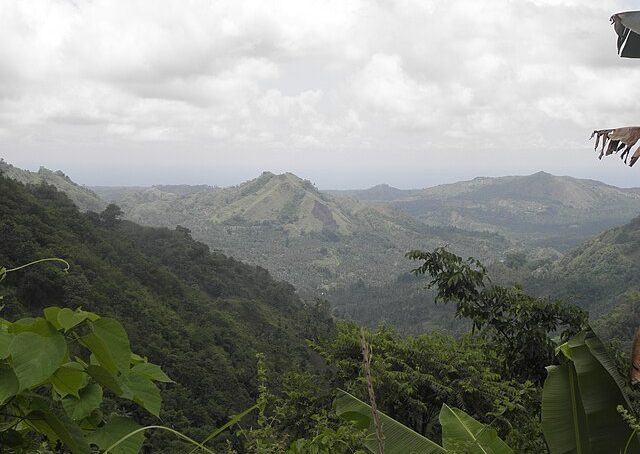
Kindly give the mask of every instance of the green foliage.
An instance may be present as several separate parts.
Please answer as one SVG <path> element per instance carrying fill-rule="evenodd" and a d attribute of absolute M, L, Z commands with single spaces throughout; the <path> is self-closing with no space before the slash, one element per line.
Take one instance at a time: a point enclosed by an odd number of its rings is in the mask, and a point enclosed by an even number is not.
<path fill-rule="evenodd" d="M 41 437 L 45 437 L 52 449 L 59 444 L 75 454 L 89 453 L 91 443 L 103 451 L 125 431 L 138 427 L 129 417 L 113 415 L 105 417 L 101 410 L 104 392 L 100 382 L 110 381 L 113 385 L 108 388 L 119 398 L 136 402 L 152 414 L 158 417 L 161 401 L 155 379 L 169 380 L 159 367 L 132 353 L 124 330 L 118 321 L 81 310 L 72 311 L 50 306 L 44 312 L 44 317 L 26 318 L 12 322 L 0 318 L 0 328 L 4 345 L 8 345 L 0 361 L 0 439 L 11 440 L 9 445 L 13 450 L 27 449 Z M 143 441 L 142 434 L 120 448 L 121 453 L 138 453 Z M 90 370 L 100 368 L 102 375 L 98 381 Z M 154 370 L 154 377 L 143 373 L 147 370 Z M 118 368 L 112 360 L 118 357 Z M 91 337 L 94 342 L 84 342 Z"/>
<path fill-rule="evenodd" d="M 384 452 L 390 454 L 416 453 L 433 454 L 446 453 L 444 449 L 434 442 L 410 429 L 382 412 L 378 411 L 384 435 Z M 368 435 L 365 441 L 366 449 L 375 454 L 381 452 L 378 440 L 375 436 L 375 430 L 372 407 L 348 393 L 340 390 L 335 404 L 337 414 L 346 420 L 351 421 L 360 428 L 366 430 Z"/>
<path fill-rule="evenodd" d="M 64 195 L 48 187 L 25 187 L 5 178 L 0 178 L 0 233 L 0 263 L 10 269 L 27 261 L 54 255 L 66 256 L 72 266 L 67 274 L 52 266 L 41 266 L 37 270 L 27 269 L 4 280 L 4 317 L 11 320 L 40 316 L 48 305 L 61 307 L 61 322 L 69 329 L 77 320 L 73 309 L 78 307 L 120 321 L 128 336 L 130 348 L 161 367 L 176 383 L 163 389 L 160 415 L 164 423 L 195 440 L 203 440 L 214 427 L 221 427 L 234 415 L 253 405 L 257 394 L 255 353 L 263 350 L 274 370 L 273 389 L 279 390 L 280 375 L 289 369 L 312 370 L 312 353 L 305 340 L 330 335 L 334 324 L 325 307 L 303 304 L 290 284 L 276 281 L 262 268 L 247 265 L 216 252 L 193 240 L 184 230 L 145 228 L 124 220 L 107 226 L 97 214 L 81 214 Z M 100 325 L 90 328 L 86 321 L 68 331 L 79 330 L 78 348 L 92 345 L 105 364 L 88 363 L 86 373 L 104 389 L 104 401 L 110 411 L 117 406 L 111 396 L 124 392 L 122 385 L 135 390 L 135 401 L 122 404 L 122 410 L 132 414 L 143 427 L 155 423 L 155 416 L 137 408 L 136 400 L 157 411 L 158 394 L 144 389 L 148 381 L 164 381 L 152 370 L 135 365 L 135 379 L 113 380 L 113 371 L 122 369 L 124 341 L 109 355 L 101 351 L 101 343 L 110 339 Z M 182 442 L 163 430 L 148 431 L 147 444 L 153 453 L 174 452 L 183 448 Z M 0 334 L 0 355 L 7 348 L 4 335 Z M 64 336 L 64 327 L 55 328 Z M 7 375 L 0 371 L 0 382 Z"/>
<path fill-rule="evenodd" d="M 357 281 L 353 284 L 328 290 L 324 296 L 330 302 L 337 317 L 355 321 L 368 328 L 373 329 L 382 322 L 395 327 L 400 333 L 408 335 L 416 335 L 435 330 L 442 330 L 456 335 L 460 335 L 467 331 L 470 326 L 467 320 L 455 319 L 454 314 L 455 310 L 453 306 L 432 304 L 435 294 L 433 290 L 423 289 L 422 280 L 409 273 L 403 273 L 393 281 L 386 284 L 370 285 L 361 280 Z"/>
<path fill-rule="evenodd" d="M 264 354 L 260 353 L 256 354 L 257 362 L 258 396 L 256 405 L 258 412 L 257 427 L 244 432 L 247 440 L 245 447 L 248 453 L 265 454 L 274 454 L 284 452 L 287 441 L 283 439 L 275 428 L 275 418 L 267 416 L 267 406 L 272 397 L 269 392 L 267 385 L 267 372 Z"/>
<path fill-rule="evenodd" d="M 498 436 L 496 432 L 492 427 L 482 424 L 462 411 L 443 404 L 439 415 L 443 437 L 441 446 L 417 433 L 399 422 L 379 411 L 378 412 L 382 424 L 384 436 L 384 452 L 388 454 L 404 454 L 408 453 L 425 454 L 455 453 L 460 454 L 485 453 L 498 454 L 513 454 L 512 450 Z M 372 408 L 367 404 L 346 392 L 340 390 L 336 403 L 336 411 L 343 418 L 353 422 L 366 430 L 369 435 L 365 441 L 366 448 L 373 454 L 381 452 L 378 440 L 373 434 L 375 430 L 372 414 Z"/>
<path fill-rule="evenodd" d="M 266 361 L 263 354 L 257 354 L 258 384 L 259 393 L 255 407 L 258 411 L 257 426 L 239 431 L 244 439 L 243 452 L 259 454 L 365 454 L 360 450 L 365 432 L 355 428 L 351 425 L 337 420 L 337 416 L 328 410 L 328 405 L 318 405 L 318 401 L 322 400 L 328 404 L 332 399 L 322 399 L 318 389 L 309 383 L 309 375 L 292 372 L 288 373 L 288 382 L 282 396 L 276 396 L 269 392 Z"/>
<path fill-rule="evenodd" d="M 483 265 L 473 258 L 465 260 L 444 248 L 437 248 L 432 252 L 412 251 L 407 254 L 408 258 L 424 261 L 422 265 L 412 271 L 417 274 L 427 274 L 432 276 L 427 288 L 436 288 L 436 302 L 452 303 L 456 304 L 456 316 L 470 319 L 473 325 L 498 353 L 502 359 L 503 371 L 507 377 L 542 383 L 545 375 L 544 368 L 554 360 L 554 343 L 550 337 L 559 331 L 561 339 L 565 340 L 580 330 L 586 323 L 587 314 L 579 308 L 556 301 L 533 297 L 525 293 L 521 287 L 504 287 L 492 284 Z"/>
<path fill-rule="evenodd" d="M 440 422 L 442 426 L 443 438 L 443 446 L 447 451 L 461 454 L 466 453 L 476 453 L 513 454 L 513 450 L 502 440 L 499 438 L 495 429 L 487 425 L 482 424 L 459 409 L 451 408 L 447 405 L 443 404 L 440 414 Z"/>
<path fill-rule="evenodd" d="M 134 401 L 157 417 L 161 406 L 160 391 L 154 382 L 174 383 L 159 367 L 131 351 L 127 334 L 119 322 L 81 309 L 73 310 L 53 306 L 44 309 L 44 317 L 22 319 L 13 322 L 0 318 L 0 331 L 3 345 L 0 360 L 0 409 L 4 418 L 0 418 L 0 446 L 8 446 L 13 453 L 31 449 L 41 438 L 53 450 L 67 450 L 74 454 L 94 452 L 90 445 L 105 453 L 134 454 L 139 452 L 144 442 L 144 431 L 152 429 L 164 430 L 208 453 L 214 453 L 203 444 L 215 439 L 223 432 L 237 423 L 255 408 L 261 407 L 259 422 L 264 419 L 264 402 L 246 410 L 215 430 L 201 444 L 170 427 L 153 425 L 142 427 L 129 417 L 112 412 L 108 419 L 103 416 L 103 383 L 118 397 Z M 9 270 L 2 266 L 2 280 L 10 273 L 41 262 L 58 261 L 66 265 L 65 271 L 69 270 L 69 263 L 60 259 L 41 259 Z M 264 357 L 259 355 L 259 378 L 264 379 Z M 263 384 L 260 388 L 261 394 L 267 391 Z M 68 361 L 72 354 L 76 361 Z"/>
<path fill-rule="evenodd" d="M 306 454 L 310 453 L 319 454 L 365 454 L 360 448 L 365 434 L 349 424 L 344 424 L 338 425 L 332 420 L 326 416 L 320 415 L 314 415 L 311 421 L 314 425 L 307 438 L 301 438 L 294 441 L 287 449 L 286 454 Z"/>
<path fill-rule="evenodd" d="M 633 188 L 626 189 L 613 187 L 600 182 L 538 172 L 527 176 L 511 176 L 492 178 L 479 178 L 417 190 L 397 190 L 381 200 L 385 200 L 416 218 L 431 225 L 454 226 L 468 230 L 500 232 L 507 237 L 530 246 L 548 247 L 563 251 L 573 247 L 598 232 L 622 224 L 637 215 L 640 201 Z M 351 197 L 366 198 L 368 191 L 351 191 Z"/>
<path fill-rule="evenodd" d="M 53 171 L 42 167 L 36 172 L 32 172 L 15 167 L 0 158 L 0 174 L 18 181 L 24 184 L 30 184 L 35 185 L 46 184 L 55 186 L 59 191 L 63 191 L 81 210 L 89 210 L 97 212 L 101 211 L 107 204 L 95 193 L 85 186 L 82 186 L 74 182 L 66 175 L 60 171 Z"/>
<path fill-rule="evenodd" d="M 499 358 L 483 339 L 465 335 L 459 340 L 441 333 L 403 337 L 382 325 L 378 330 L 366 334 L 373 352 L 371 366 L 376 399 L 379 410 L 427 438 L 438 440 L 441 436 L 437 413 L 444 403 L 458 407 L 481 421 L 495 420 L 502 434 L 529 446 L 539 446 L 541 436 L 535 425 L 531 425 L 531 412 L 537 408 L 537 391 L 531 382 L 522 383 L 502 377 Z M 361 371 L 360 328 L 353 323 L 339 322 L 336 340 L 313 345 L 335 371 L 334 386 L 342 388 L 365 400 L 367 395 Z"/>
<path fill-rule="evenodd" d="M 620 342 L 624 348 L 619 350 L 630 352 L 631 343 L 635 332 L 640 323 L 640 292 L 637 290 L 630 290 L 619 297 L 616 301 L 616 306 L 611 311 L 597 319 L 593 324 L 594 329 L 602 339 L 605 339 Z"/>
<path fill-rule="evenodd" d="M 561 358 L 562 364 L 548 367 L 548 376 L 544 384 L 542 410 L 542 427 L 551 454 L 568 452 L 583 453 L 614 452 L 640 453 L 640 440 L 623 419 L 619 413 L 618 407 L 622 407 L 628 416 L 631 406 L 623 390 L 624 380 L 617 374 L 613 362 L 607 353 L 604 346 L 591 330 L 587 329 L 574 336 L 558 348 L 558 354 Z"/>
<path fill-rule="evenodd" d="M 455 244 L 460 253 L 481 255 L 484 259 L 495 259 L 511 245 L 499 234 L 429 226 L 395 209 L 377 204 L 365 204 L 317 191 L 311 184 L 291 174 L 275 175 L 266 173 L 256 179 L 231 188 L 204 188 L 187 192 L 181 187 L 124 188 L 119 190 L 100 188 L 99 193 L 122 207 L 127 219 L 143 224 L 173 228 L 180 224 L 191 230 L 194 237 L 215 249 L 269 269 L 279 278 L 292 283 L 303 296 L 311 300 L 319 295 L 338 305 L 350 305 L 349 315 L 359 322 L 368 324 L 376 310 L 363 304 L 351 305 L 351 300 L 360 301 L 359 295 L 350 296 L 351 287 L 360 277 L 374 290 L 379 286 L 395 286 L 394 278 L 409 266 L 403 262 L 403 253 L 418 244 L 424 247 L 433 247 L 445 243 Z M 401 322 L 399 328 L 409 328 L 413 332 L 424 332 L 421 325 L 447 327 L 446 321 L 415 311 L 417 317 L 404 316 L 403 309 L 385 311 L 385 320 Z M 375 300 L 393 308 L 397 299 L 392 291 L 378 293 Z M 342 296 L 331 292 L 334 288 L 342 288 Z"/>
<path fill-rule="evenodd" d="M 113 226 L 119 221 L 120 221 L 124 213 L 121 208 L 114 204 L 109 204 L 99 215 L 100 220 L 105 223 L 105 225 L 109 226 Z"/>
<path fill-rule="evenodd" d="M 603 232 L 582 244 L 555 264 L 545 275 L 528 277 L 527 282 L 528 286 L 538 292 L 544 292 L 576 303 L 588 310 L 594 315 L 608 319 L 610 313 L 616 311 L 616 307 L 625 305 L 629 295 L 640 287 L 640 279 L 636 271 L 640 263 L 640 218 L 635 218 L 626 224 Z"/>

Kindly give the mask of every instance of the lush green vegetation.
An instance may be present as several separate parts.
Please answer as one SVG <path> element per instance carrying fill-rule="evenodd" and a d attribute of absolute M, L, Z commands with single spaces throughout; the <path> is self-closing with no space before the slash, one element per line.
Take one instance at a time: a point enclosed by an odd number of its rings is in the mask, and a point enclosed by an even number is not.
<path fill-rule="evenodd" d="M 12 322 L 0 319 L 0 445 L 16 452 L 33 452 L 42 446 L 43 438 L 51 449 L 58 450 L 63 446 L 74 454 L 90 453 L 92 444 L 103 452 L 119 446 L 112 452 L 135 453 L 141 449 L 144 439 L 143 433 L 136 433 L 121 443 L 121 438 L 141 428 L 133 419 L 127 416 L 118 404 L 108 415 L 103 412 L 109 405 L 103 405 L 104 393 L 134 402 L 158 418 L 161 407 L 161 397 L 156 382 L 170 383 L 171 379 L 159 367 L 131 351 L 127 333 L 117 320 L 99 317 L 96 313 L 52 306 L 44 309 L 43 316 L 25 318 Z"/>
<path fill-rule="evenodd" d="M 615 349 L 613 357 L 588 327 L 586 313 L 572 305 L 526 294 L 522 288 L 493 284 L 481 262 L 465 260 L 443 248 L 409 253 L 409 259 L 420 260 L 414 274 L 430 276 L 428 284 L 437 303 L 471 329 L 455 337 L 438 331 L 405 337 L 385 324 L 368 331 L 349 321 L 333 322 L 322 303 L 304 305 L 290 285 L 274 281 L 266 271 L 218 254 L 192 239 L 187 229 L 146 228 L 121 220 L 122 212 L 112 204 L 100 213 L 81 214 L 66 197 L 49 186 L 25 186 L 0 177 L 3 241 L 0 245 L 0 264 L 9 269 L 43 257 L 64 256 L 71 265 L 68 273 L 49 263 L 8 274 L 2 286 L 4 302 L 1 343 L 10 347 L 0 358 L 7 388 L 2 400 L 25 424 L 12 427 L 23 442 L 38 444 L 38 434 L 65 444 L 82 442 L 102 450 L 127 432 L 122 426 L 115 436 L 108 424 L 126 414 L 140 426 L 164 425 L 200 441 L 211 438 L 206 444 L 217 452 L 298 454 L 310 452 L 343 454 L 376 451 L 387 429 L 389 452 L 412 443 L 430 447 L 418 452 L 476 452 L 479 446 L 499 452 L 558 453 L 565 433 L 574 433 L 573 443 L 595 452 L 607 445 L 631 453 L 640 450 L 633 430 L 636 396 L 618 375 L 629 363 Z M 168 432 L 150 431 L 130 439 L 154 452 L 189 452 L 183 440 Z M 40 343 L 29 351 L 48 351 L 44 369 L 24 371 L 19 335 Z M 27 423 L 33 404 L 48 417 L 49 426 Z M 378 427 L 367 404 L 373 395 L 382 417 Z M 73 387 L 56 381 L 61 372 L 75 379 Z M 363 370 L 362 339 L 372 352 Z M 630 323 L 621 312 L 609 330 Z M 255 406 L 256 411 L 243 419 L 232 416 Z M 108 433 L 107 441 L 95 442 L 93 433 Z M 108 371 L 112 379 L 93 373 L 97 366 Z M 60 420 L 80 430 L 62 432 Z M 92 405 L 78 405 L 85 396 Z M 136 394 L 142 380 L 145 392 Z"/>
<path fill-rule="evenodd" d="M 121 321 L 129 336 L 132 349 L 161 367 L 176 383 L 161 386 L 165 403 L 160 415 L 164 423 L 201 440 L 210 430 L 223 424 L 231 416 L 252 405 L 257 395 L 255 353 L 264 351 L 274 373 L 274 386 L 279 389 L 278 376 L 288 369 L 312 369 L 321 362 L 306 344 L 306 339 L 316 339 L 332 331 L 333 323 L 321 305 L 304 306 L 291 285 L 273 280 L 267 271 L 209 251 L 207 246 L 192 240 L 184 228 L 176 230 L 145 228 L 117 219 L 117 210 L 108 210 L 101 215 L 80 213 L 64 195 L 48 185 L 27 187 L 5 178 L 0 178 L 0 233 L 0 264 L 9 268 L 44 257 L 64 257 L 72 266 L 67 274 L 57 267 L 44 265 L 9 275 L 3 283 L 4 316 L 8 321 L 41 314 L 44 307 L 79 308 Z M 150 442 L 157 453 L 160 446 L 173 453 L 172 446 L 160 435 L 152 434 Z M 142 425 L 157 422 L 155 418 L 131 407 L 131 411 Z"/>
<path fill-rule="evenodd" d="M 334 191 L 333 194 L 342 194 L 368 201 L 384 201 L 431 225 L 459 227 L 466 230 L 499 232 L 509 238 L 525 241 L 529 246 L 553 247 L 564 252 L 603 230 L 623 224 L 636 216 L 640 207 L 640 194 L 636 188 L 627 189 L 617 188 L 597 181 L 550 175 L 542 171 L 528 176 L 510 176 L 493 178 L 479 177 L 474 179 L 417 190 L 402 190 L 380 187 L 359 191 Z"/>
<path fill-rule="evenodd" d="M 324 296 L 332 303 L 333 313 L 340 318 L 356 321 L 360 324 L 369 328 L 375 328 L 382 322 L 397 329 L 404 334 L 419 334 L 439 329 L 457 335 L 464 333 L 469 327 L 469 323 L 455 318 L 455 310 L 452 306 L 431 304 L 435 296 L 435 291 L 424 288 L 424 280 L 407 272 L 397 277 L 392 283 L 378 285 L 369 285 L 362 280 L 348 286 L 338 288 L 327 291 Z"/>
<path fill-rule="evenodd" d="M 545 289 L 561 297 L 577 302 L 599 315 L 608 312 L 625 298 L 624 294 L 633 289 L 637 289 L 640 284 L 639 277 L 635 271 L 639 262 L 640 218 L 636 218 L 626 225 L 603 232 L 578 248 L 537 278 L 529 278 L 529 285 L 536 289 Z"/>
<path fill-rule="evenodd" d="M 558 296 L 591 311 L 593 315 L 605 314 L 624 301 L 627 290 L 639 287 L 634 270 L 637 237 L 634 223 L 606 232 L 556 263 L 562 254 L 592 234 L 632 219 L 640 205 L 638 189 L 619 189 L 595 181 L 553 176 L 543 172 L 523 177 L 482 178 L 420 190 L 399 190 L 382 185 L 365 191 L 319 191 L 309 182 L 290 174 L 276 175 L 266 172 L 259 177 L 236 187 L 224 188 L 205 186 L 155 186 L 151 188 L 95 188 L 103 199 L 121 204 L 126 218 L 144 224 L 168 227 L 185 226 L 213 249 L 269 269 L 278 278 L 293 283 L 305 299 L 313 300 L 317 295 L 330 301 L 338 316 L 347 317 L 372 328 L 383 319 L 404 333 L 417 334 L 436 327 L 459 333 L 467 327 L 452 321 L 450 309 L 431 306 L 425 311 L 423 301 L 432 298 L 432 293 L 416 291 L 420 287 L 405 278 L 409 264 L 402 256 L 406 250 L 418 248 L 426 251 L 448 243 L 458 255 L 472 255 L 490 264 L 494 276 L 502 282 L 524 282 L 533 294 Z M 66 193 L 80 208 L 101 211 L 106 205 L 95 193 L 76 184 L 59 171 L 28 172 L 0 162 L 4 174 L 25 183 L 48 182 Z"/>
<path fill-rule="evenodd" d="M 91 190 L 74 182 L 66 175 L 61 171 L 53 171 L 46 168 L 42 167 L 36 172 L 32 172 L 18 168 L 6 162 L 0 158 L 0 172 L 10 178 L 25 184 L 31 184 L 36 185 L 44 183 L 54 186 L 59 190 L 63 192 L 82 210 L 100 211 L 106 207 L 107 203 Z"/>
<path fill-rule="evenodd" d="M 430 249 L 447 243 L 452 244 L 457 252 L 486 259 L 497 257 L 509 247 L 507 240 L 498 234 L 462 231 L 458 229 L 428 226 L 387 205 L 363 203 L 319 191 L 309 182 L 289 173 L 280 175 L 265 172 L 259 177 L 235 187 L 224 188 L 202 187 L 187 192 L 183 186 L 121 189 L 95 188 L 100 195 L 122 207 L 126 218 L 142 224 L 173 228 L 177 225 L 188 227 L 196 238 L 214 248 L 270 270 L 278 277 L 294 284 L 304 296 L 310 297 L 339 288 L 347 290 L 360 279 L 370 287 L 393 283 L 396 276 L 405 273 L 410 263 L 402 257 L 407 250 L 418 248 Z"/>
<path fill-rule="evenodd" d="M 430 250 L 448 243 L 454 252 L 464 256 L 472 255 L 488 263 L 506 263 L 519 254 L 527 261 L 518 273 L 505 266 L 495 275 L 503 281 L 524 282 L 537 295 L 553 293 L 591 310 L 613 295 L 633 269 L 627 257 L 612 257 L 614 269 L 609 268 L 603 256 L 603 265 L 588 269 L 593 260 L 559 283 L 549 282 L 573 268 L 563 262 L 556 267 L 551 264 L 590 235 L 632 219 L 640 206 L 640 195 L 636 189 L 619 189 L 595 181 L 553 176 L 543 172 L 521 177 L 482 178 L 420 190 L 403 191 L 380 186 L 369 191 L 318 191 L 308 183 L 290 174 L 276 175 L 266 173 L 256 179 L 232 188 L 152 187 L 117 191 L 100 188 L 99 193 L 122 206 L 128 218 L 140 223 L 173 228 L 180 223 L 192 230 L 194 237 L 217 249 L 270 270 L 278 277 L 294 284 L 305 298 L 320 294 L 338 308 L 336 313 L 372 327 L 382 318 L 406 333 L 416 334 L 435 327 L 456 331 L 466 327 L 451 322 L 450 311 L 431 306 L 428 310 L 420 310 L 424 298 L 404 276 L 410 264 L 401 256 L 409 249 Z M 585 272 L 593 278 L 584 280 Z M 607 251 L 608 258 L 616 251 Z"/>

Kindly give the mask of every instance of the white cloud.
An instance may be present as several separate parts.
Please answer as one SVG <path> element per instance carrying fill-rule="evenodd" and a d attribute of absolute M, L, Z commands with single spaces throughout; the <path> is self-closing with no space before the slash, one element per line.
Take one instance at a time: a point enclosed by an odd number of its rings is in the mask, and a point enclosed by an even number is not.
<path fill-rule="evenodd" d="M 391 122 L 401 127 L 406 126 L 427 126 L 432 123 L 439 107 L 437 101 L 440 89 L 436 84 L 421 83 L 409 76 L 403 69 L 401 56 L 396 55 L 374 54 L 364 68 L 357 74 L 353 83 L 354 92 L 359 97 L 361 102 L 375 109 L 385 115 L 390 115 Z"/>
<path fill-rule="evenodd" d="M 89 167 L 109 160 L 108 148 L 130 150 L 131 162 L 152 163 L 159 143 L 179 144 L 186 152 L 174 156 L 192 161 L 194 167 L 228 165 L 237 168 L 273 168 L 274 161 L 291 170 L 340 167 L 401 166 L 398 155 L 412 157 L 407 166 L 456 173 L 462 161 L 475 172 L 513 173 L 550 169 L 567 173 L 592 166 L 584 138 L 593 128 L 631 124 L 638 115 L 640 65 L 616 57 L 615 36 L 608 21 L 610 14 L 629 7 L 625 2 L 613 0 L 589 3 L 572 0 L 386 0 L 377 2 L 329 0 L 321 2 L 285 1 L 131 0 L 123 3 L 104 0 L 9 0 L 0 2 L 0 154 L 16 162 L 39 162 L 64 168 L 81 154 Z M 464 160 L 450 160 L 451 153 L 464 153 Z M 66 148 L 50 146 L 73 138 Z"/>

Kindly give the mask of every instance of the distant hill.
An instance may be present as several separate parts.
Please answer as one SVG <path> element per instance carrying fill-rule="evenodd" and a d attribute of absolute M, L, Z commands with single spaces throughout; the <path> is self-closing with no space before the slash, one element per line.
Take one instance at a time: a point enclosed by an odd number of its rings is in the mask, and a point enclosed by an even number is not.
<path fill-rule="evenodd" d="M 328 190 L 327 193 L 338 196 L 349 197 L 359 200 L 366 201 L 374 201 L 385 202 L 403 200 L 408 199 L 420 193 L 420 190 L 404 190 L 393 187 L 386 184 L 380 184 L 368 189 L 360 190 Z"/>
<path fill-rule="evenodd" d="M 185 230 L 143 227 L 128 221 L 104 220 L 94 213 L 80 213 L 67 197 L 50 186 L 25 186 L 0 175 L 0 232 L 0 265 L 9 268 L 45 257 L 56 256 L 68 260 L 72 267 L 64 274 L 57 266 L 44 264 L 9 274 L 0 286 L 4 306 L 3 316 L 9 318 L 40 314 L 45 305 L 79 307 L 121 320 L 127 329 L 134 350 L 162 366 L 176 383 L 164 387 L 162 422 L 201 440 L 215 427 L 220 427 L 229 417 L 254 403 L 257 393 L 255 353 L 265 352 L 277 387 L 277 375 L 287 370 L 305 370 L 319 360 L 307 346 L 306 340 L 332 334 L 333 320 L 319 307 L 304 305 L 290 284 L 274 280 L 264 268 L 248 265 L 210 250 L 207 246 L 192 239 Z M 180 452 L 179 448 L 157 434 L 148 452 Z"/>
<path fill-rule="evenodd" d="M 190 230 L 193 236 L 217 251 L 266 268 L 276 277 L 293 283 L 305 298 L 328 298 L 339 313 L 374 326 L 382 318 L 409 332 L 419 332 L 434 325 L 450 327 L 450 313 L 430 304 L 431 294 L 417 294 L 421 283 L 403 279 L 414 264 L 403 257 L 410 249 L 429 249 L 446 244 L 462 256 L 474 256 L 501 269 L 497 277 L 527 281 L 540 294 L 553 293 L 579 297 L 580 291 L 566 293 L 567 283 L 550 283 L 544 276 L 555 273 L 558 279 L 564 274 L 562 268 L 554 268 L 554 262 L 577 245 L 601 231 L 626 223 L 640 212 L 640 189 L 621 189 L 595 181 L 552 175 L 542 172 L 527 176 L 483 178 L 417 190 L 403 190 L 382 184 L 363 191 L 319 191 L 313 184 L 290 173 L 278 175 L 266 171 L 257 178 L 233 187 L 170 185 L 147 187 L 95 187 L 92 194 L 122 207 L 127 219 L 146 225 L 174 228 L 179 225 Z M 63 190 L 82 188 L 59 175 L 50 182 Z M 584 306 L 591 307 L 588 299 L 605 293 L 585 291 Z M 507 264 L 527 262 L 534 268 L 510 268 Z"/>
<path fill-rule="evenodd" d="M 365 200 L 384 200 L 413 217 L 430 225 L 445 226 L 454 226 L 462 229 L 498 232 L 511 238 L 526 242 L 531 246 L 547 246 L 566 251 L 593 235 L 609 228 L 623 224 L 640 213 L 640 188 L 622 189 L 592 180 L 552 175 L 542 171 L 528 176 L 512 176 L 492 178 L 476 178 L 472 180 L 437 186 L 420 190 L 402 190 L 379 186 L 363 191 L 335 191 L 334 194 Z"/>
<path fill-rule="evenodd" d="M 231 188 L 203 187 L 187 191 L 157 186 L 144 189 L 112 189 L 94 188 L 97 193 L 121 206 L 129 220 L 147 224 L 173 227 L 179 225 L 189 228 L 194 236 L 214 248 L 267 268 L 280 278 L 290 281 L 304 292 L 315 294 L 343 285 L 349 285 L 362 278 L 369 286 L 392 282 L 398 274 L 406 273 L 413 265 L 403 258 L 406 251 L 416 248 L 428 249 L 439 245 L 450 244 L 461 253 L 489 259 L 496 258 L 512 245 L 499 235 L 464 231 L 459 229 L 428 226 L 388 204 L 363 202 L 334 196 L 318 190 L 313 184 L 290 173 L 279 175 L 266 172 L 257 178 Z"/>
<path fill-rule="evenodd" d="M 621 301 L 627 292 L 640 289 L 640 222 L 640 216 L 625 225 L 602 232 L 580 246 L 543 272 L 531 279 L 529 283 L 531 287 L 574 302 L 590 310 L 596 315 L 608 312 Z"/>
<path fill-rule="evenodd" d="M 37 185 L 43 183 L 50 184 L 66 194 L 80 210 L 99 212 L 103 210 L 107 204 L 97 195 L 91 190 L 74 182 L 60 170 L 54 172 L 41 166 L 38 172 L 33 172 L 17 168 L 0 159 L 0 174 L 4 174 L 7 177 L 25 184 L 30 184 Z"/>

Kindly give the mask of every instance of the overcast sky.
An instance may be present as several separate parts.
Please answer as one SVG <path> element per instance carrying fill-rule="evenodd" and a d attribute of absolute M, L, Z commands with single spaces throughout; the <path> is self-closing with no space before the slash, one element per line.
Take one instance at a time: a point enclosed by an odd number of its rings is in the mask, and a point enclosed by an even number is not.
<path fill-rule="evenodd" d="M 588 137 L 593 129 L 640 124 L 640 60 L 618 59 L 609 16 L 616 12 L 640 7 L 640 2 L 605 0 L 473 0 L 199 1 L 139 0 L 45 1 L 0 1 L 0 157 L 20 167 L 61 169 L 78 182 L 93 185 L 172 183 L 234 184 L 256 176 L 264 170 L 291 171 L 314 182 L 321 188 L 365 187 L 384 182 L 400 187 L 421 187 L 477 176 L 527 174 L 540 171 L 599 179 L 617 185 L 640 186 L 640 167 L 628 169 L 615 157 L 598 162 Z"/>

